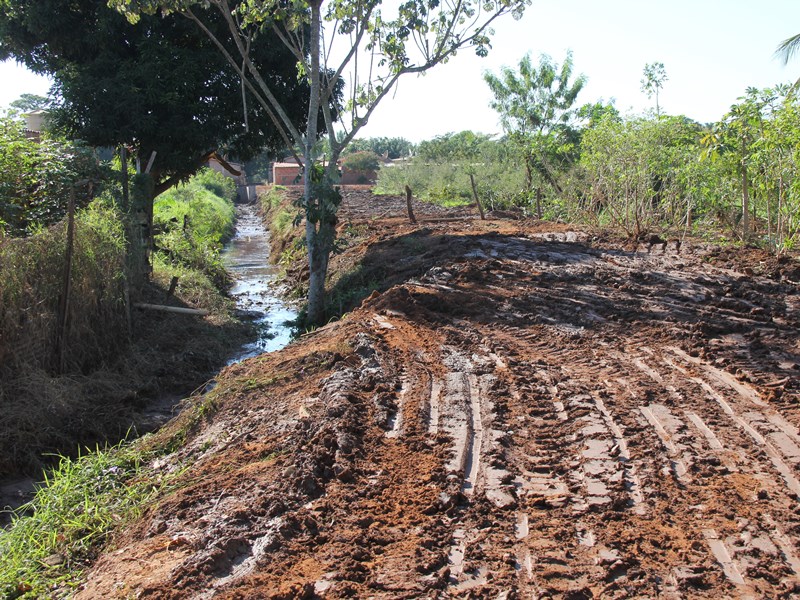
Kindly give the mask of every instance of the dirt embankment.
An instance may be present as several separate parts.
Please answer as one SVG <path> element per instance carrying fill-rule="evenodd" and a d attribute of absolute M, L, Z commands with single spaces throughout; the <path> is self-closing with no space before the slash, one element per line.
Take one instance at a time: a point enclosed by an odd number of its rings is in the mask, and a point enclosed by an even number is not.
<path fill-rule="evenodd" d="M 380 201 L 359 197 L 345 199 L 341 227 L 359 228 L 362 240 L 335 259 L 342 266 L 384 270 L 396 284 L 347 316 L 282 350 L 227 369 L 207 402 L 215 413 L 192 430 L 185 445 L 157 465 L 166 472 L 187 466 L 179 487 L 121 535 L 91 573 L 80 598 L 312 598 L 317 597 L 450 598 L 796 597 L 800 592 L 800 307 L 797 261 L 779 261 L 759 252 L 724 251 L 686 243 L 680 248 L 629 251 L 564 227 L 424 215 L 413 229 L 398 211 L 382 216 Z M 187 425 L 178 420 L 161 434 L 169 437 Z"/>

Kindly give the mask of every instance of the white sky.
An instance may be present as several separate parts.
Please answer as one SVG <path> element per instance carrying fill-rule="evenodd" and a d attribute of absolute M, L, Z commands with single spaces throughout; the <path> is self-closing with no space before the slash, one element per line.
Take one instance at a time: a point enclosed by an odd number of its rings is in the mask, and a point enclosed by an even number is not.
<path fill-rule="evenodd" d="M 498 119 L 489 105 L 491 96 L 481 74 L 486 70 L 497 72 L 502 65 L 516 67 L 521 57 L 529 51 L 537 62 L 539 53 L 549 53 L 555 61 L 561 63 L 568 49 L 573 50 L 574 72 L 586 74 L 589 80 L 579 99 L 579 103 L 615 98 L 617 108 L 624 112 L 641 112 L 654 104 L 639 89 L 645 63 L 663 61 L 669 78 L 659 96 L 663 112 L 685 115 L 701 122 L 717 121 L 749 86 L 761 88 L 800 78 L 800 56 L 786 67 L 773 55 L 778 42 L 800 32 L 800 0 L 534 0 L 521 21 L 508 17 L 497 23 L 489 56 L 482 60 L 469 51 L 462 52 L 449 63 L 435 68 L 425 76 L 401 80 L 396 95 L 385 99 L 359 137 L 384 136 L 406 138 L 416 142 L 442 134 L 468 129 L 485 133 L 500 133 Z M 0 63 L 0 107 L 6 106 L 23 93 L 46 94 L 49 83 L 12 63 Z"/>

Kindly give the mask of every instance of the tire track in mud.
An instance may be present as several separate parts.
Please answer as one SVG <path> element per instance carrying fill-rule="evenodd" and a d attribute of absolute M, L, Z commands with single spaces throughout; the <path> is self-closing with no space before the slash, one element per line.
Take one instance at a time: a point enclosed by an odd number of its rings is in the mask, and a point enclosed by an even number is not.
<path fill-rule="evenodd" d="M 745 504 L 721 521 L 721 525 L 734 534 L 725 536 L 710 526 L 702 530 L 707 545 L 728 580 L 744 594 L 759 592 L 748 574 L 768 568 L 762 564 L 764 556 L 771 562 L 782 560 L 785 573 L 796 582 L 800 582 L 797 558 L 791 548 L 798 540 L 789 540 L 760 505 L 767 501 L 773 504 L 772 493 L 782 497 L 779 477 L 764 477 L 771 465 L 784 480 L 789 492 L 795 496 L 795 477 L 777 449 L 736 411 L 719 390 L 712 387 L 707 380 L 694 376 L 674 361 L 676 356 L 688 366 L 698 367 L 716 383 L 726 386 L 731 395 L 750 405 L 748 420 L 764 425 L 768 423 L 787 437 L 794 434 L 793 427 L 781 416 L 769 410 L 767 415 L 754 411 L 753 407 L 768 408 L 753 388 L 737 381 L 728 373 L 706 364 L 675 347 L 664 348 L 673 357 L 663 356 L 656 367 L 647 366 L 646 360 L 657 358 L 652 350 L 645 347 L 648 357 L 639 357 L 632 361 L 654 380 L 663 383 L 666 394 L 686 418 L 686 422 L 665 407 L 660 408 L 668 414 L 669 427 L 663 427 L 659 434 L 668 450 L 688 457 L 685 461 L 690 467 L 717 462 L 723 469 L 702 473 L 707 480 L 695 487 L 690 479 L 684 482 L 695 497 L 706 500 L 703 505 L 719 504 L 721 498 L 737 496 L 736 478 L 741 474 L 748 474 L 752 480 L 772 485 L 773 493 L 762 488 L 757 494 L 759 502 L 753 511 Z M 746 434 L 755 445 L 742 438 L 739 431 L 730 431 L 731 424 Z M 719 515 L 708 514 L 707 523 L 719 521 Z M 782 511 L 784 520 L 797 521 L 796 517 Z M 714 431 L 699 414 L 705 412 L 707 421 L 715 423 Z M 713 490 L 708 487 L 708 478 L 715 479 Z M 729 425 L 722 421 L 723 415 L 729 418 Z M 772 465 L 764 464 L 764 453 Z M 687 406 L 687 397 L 695 406 Z M 705 399 L 698 406 L 697 397 Z M 698 386 L 699 390 L 691 390 L 692 385 Z M 667 367 L 662 372 L 658 366 Z"/>
<path fill-rule="evenodd" d="M 220 517 L 218 548 L 180 548 L 190 566 L 211 556 L 220 558 L 215 572 L 199 580 L 210 597 L 528 598 L 663 598 L 792 597 L 800 592 L 800 512 L 794 483 L 800 478 L 800 440 L 794 369 L 799 348 L 784 340 L 797 319 L 765 297 L 782 289 L 762 278 L 750 283 L 734 272 L 710 267 L 697 255 L 653 254 L 589 247 L 586 236 L 474 233 L 458 237 L 434 225 L 418 239 L 460 254 L 441 261 L 427 274 L 368 300 L 347 319 L 316 332 L 335 352 L 310 344 L 289 372 L 332 360 L 319 381 L 292 380 L 298 395 L 287 401 L 280 388 L 261 406 L 263 431 L 292 432 L 292 453 L 269 467 L 275 496 L 251 495 L 246 501 L 264 505 L 259 516 L 237 524 L 236 536 Z M 218 501 L 219 488 L 209 491 L 205 509 L 218 515 L 245 513 L 233 497 L 244 478 L 225 479 L 227 496 Z M 191 440 L 195 448 L 227 424 L 211 424 Z M 289 413 L 303 422 L 294 429 L 279 429 Z M 313 474 L 320 487 L 309 496 L 302 485 Z M 122 578 L 109 576 L 109 589 Z"/>
<path fill-rule="evenodd" d="M 560 349 L 540 326 L 530 331 L 520 327 L 499 325 L 513 336 L 502 341 L 508 345 L 518 344 L 520 354 L 526 353 L 552 365 L 570 365 L 560 368 L 566 380 L 584 382 L 571 396 L 558 395 L 558 387 L 549 382 L 555 423 L 582 423 L 579 431 L 565 429 L 548 437 L 562 442 L 572 437 L 573 447 L 581 443 L 579 459 L 546 470 L 545 477 L 527 477 L 527 485 L 555 489 L 556 471 L 570 472 L 568 506 L 579 516 L 585 505 L 602 513 L 620 506 L 619 499 L 608 500 L 618 476 L 616 470 L 606 464 L 610 450 L 624 461 L 623 480 L 624 507 L 640 515 L 664 506 L 660 498 L 668 498 L 666 505 L 676 505 L 683 513 L 673 516 L 675 534 L 682 532 L 686 543 L 706 551 L 695 551 L 693 560 L 679 559 L 650 568 L 663 574 L 659 593 L 681 595 L 679 591 L 705 586 L 716 570 L 739 594 L 764 593 L 763 582 L 752 582 L 750 574 L 765 567 L 745 555 L 763 553 L 770 561 L 782 555 L 791 578 L 797 579 L 796 560 L 791 550 L 792 540 L 760 523 L 758 511 L 749 511 L 735 523 L 739 536 L 756 542 L 741 543 L 731 537 L 731 522 L 737 515 L 720 520 L 712 514 L 719 511 L 720 485 L 727 487 L 723 476 L 741 472 L 715 430 L 705 411 L 707 400 L 688 381 L 676 382 L 652 364 L 655 353 L 644 344 L 631 354 L 628 343 L 624 352 L 632 355 L 609 360 L 607 352 L 601 369 L 591 362 L 598 354 L 580 348 L 581 331 L 550 325 L 550 331 L 563 331 L 570 340 L 579 342 Z M 637 558 L 603 546 L 603 540 L 613 544 L 613 533 L 592 529 L 591 511 L 588 517 L 579 517 L 569 552 L 574 558 L 566 563 L 590 573 L 590 560 L 581 565 L 575 548 L 597 546 L 594 565 L 609 559 L 623 575 Z M 533 590 L 551 589 L 533 580 L 538 558 L 523 541 L 531 535 L 531 516 L 525 511 L 517 511 L 515 529 L 518 546 L 516 566 L 521 578 Z M 793 431 L 785 418 L 768 415 L 759 424 L 769 422 L 780 431 L 771 431 L 774 445 L 779 438 L 784 451 L 793 456 Z M 694 498 L 705 497 L 717 507 L 708 516 Z M 631 445 L 636 449 L 662 447 L 664 452 L 630 453 Z M 716 490 L 704 490 L 706 476 L 714 477 Z M 549 535 L 564 544 L 564 527 Z M 678 314 L 691 317 L 694 312 L 683 303 Z M 666 472 L 675 482 L 668 486 L 659 474 Z M 741 323 L 764 324 L 762 319 L 741 319 Z M 732 378 L 723 372 L 716 375 L 729 383 Z M 540 543 L 545 528 L 537 522 Z M 519 399 L 521 393 L 511 391 L 512 398 Z M 762 437 L 750 441 L 763 446 Z M 708 524 L 719 521 L 719 531 Z M 574 590 L 577 583 L 562 582 Z M 663 306 L 663 301 L 655 300 L 654 307 Z M 749 311 L 755 306 L 743 303 Z M 666 303 L 675 310 L 675 302 Z M 514 364 L 505 355 L 502 360 Z M 550 572 L 545 579 L 555 579 Z M 589 401 L 594 400 L 594 413 Z M 549 436 L 540 434 L 540 441 Z"/>
<path fill-rule="evenodd" d="M 638 381 L 635 387 L 628 378 L 605 379 L 605 390 L 584 380 L 585 388 L 563 402 L 555 400 L 552 404 L 556 422 L 585 422 L 575 441 L 583 441 L 583 463 L 569 465 L 582 469 L 583 477 L 573 474 L 573 478 L 588 480 L 585 492 L 607 490 L 606 481 L 599 484 L 590 477 L 609 470 L 596 460 L 607 452 L 608 444 L 602 437 L 610 431 L 615 443 L 614 449 L 628 465 L 625 490 L 628 494 L 627 506 L 642 513 L 647 511 L 636 468 L 628 449 L 629 441 L 622 432 L 641 430 L 641 424 L 629 423 L 631 411 L 613 405 L 627 393 L 636 404 L 640 418 L 651 430 L 670 462 L 669 470 L 678 485 L 672 494 L 685 498 L 698 494 L 693 485 L 692 468 L 696 463 L 715 459 L 694 451 L 699 437 L 711 452 L 717 452 L 725 448 L 718 437 L 697 413 L 683 403 L 684 393 L 695 399 L 697 395 L 679 388 L 667 381 L 669 373 L 663 374 L 649 364 L 653 351 L 625 360 L 617 354 L 618 364 L 614 367 L 604 363 L 601 373 L 574 355 L 567 358 L 564 351 L 554 351 L 550 360 L 557 364 L 568 364 L 570 368 L 558 367 L 574 387 L 582 367 L 586 367 L 585 377 L 616 376 L 623 372 L 643 374 L 650 381 Z M 731 584 L 745 594 L 756 590 L 744 574 L 760 568 L 742 557 L 747 552 L 709 527 L 703 528 L 704 518 L 687 515 L 684 527 L 695 531 L 694 538 L 705 540 L 711 556 Z M 768 527 L 760 527 L 751 523 L 747 532 L 741 534 L 756 542 L 749 547 L 777 559 L 781 553 L 793 578 L 797 579 L 797 560 L 791 548 L 794 541 Z M 666 583 L 660 591 L 672 593 L 683 583 L 696 580 L 698 572 L 709 566 L 699 565 L 674 564 L 665 574 Z M 579 520 L 577 525 L 579 544 L 594 546 L 604 536 L 602 531 L 596 531 Z M 526 548 L 518 552 L 518 566 L 531 580 L 533 574 L 531 552 Z M 528 514 L 519 514 L 517 539 L 526 539 L 530 530 Z M 786 435 L 793 433 L 785 420 L 767 417 L 760 421 L 785 426 L 780 430 Z M 601 418 L 592 414 L 587 397 L 580 395 L 584 390 L 596 400 L 595 407 Z M 623 417 L 621 428 L 603 398 L 611 399 L 615 413 Z M 551 367 L 551 379 L 546 386 L 555 397 L 559 386 L 553 386 Z M 635 447 L 654 446 L 640 443 L 634 436 L 630 441 Z M 716 462 L 732 465 L 729 456 Z M 514 331 L 516 339 L 525 338 L 525 333 Z M 587 495 L 590 500 L 597 503 L 604 496 L 594 497 Z M 644 472 L 658 473 L 652 464 Z M 604 353 L 606 363 L 614 353 Z M 644 398 L 664 398 L 659 403 Z M 578 507 L 583 499 L 571 500 Z M 691 488 L 681 495 L 680 488 Z M 547 358 L 547 349 L 539 355 Z M 691 423 L 697 435 L 692 435 Z M 602 419 L 605 429 L 598 424 Z M 555 437 L 566 439 L 563 434 Z"/>
<path fill-rule="evenodd" d="M 447 519 L 450 543 L 445 552 L 448 584 L 452 593 L 459 593 L 482 587 L 497 576 L 497 565 L 482 563 L 476 550 L 492 533 L 475 526 L 476 515 L 486 503 L 500 509 L 514 504 L 510 474 L 503 468 L 504 459 L 500 443 L 506 433 L 496 428 L 498 423 L 494 405 L 498 398 L 494 388 L 498 380 L 496 371 L 506 367 L 499 359 L 480 346 L 471 354 L 461 349 L 474 345 L 464 338 L 464 332 L 445 335 L 438 349 L 425 340 L 415 340 L 399 317 L 382 316 L 373 319 L 384 342 L 393 346 L 392 355 L 415 358 L 398 371 L 397 417 L 390 415 L 386 427 L 386 438 L 398 443 L 410 441 L 408 432 L 395 424 L 415 420 L 420 426 L 416 429 L 435 444 L 446 444 L 444 468 L 448 487 L 442 492 L 443 502 L 451 508 L 452 516 Z M 433 363 L 442 369 L 434 375 L 430 367 Z"/>

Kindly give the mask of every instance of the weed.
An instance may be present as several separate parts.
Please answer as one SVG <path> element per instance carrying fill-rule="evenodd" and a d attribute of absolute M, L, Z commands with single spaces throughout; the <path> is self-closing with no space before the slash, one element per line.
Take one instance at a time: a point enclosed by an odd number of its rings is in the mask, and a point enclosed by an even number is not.
<path fill-rule="evenodd" d="M 50 473 L 32 501 L 16 511 L 9 529 L 0 536 L 0 597 L 11 598 L 67 597 L 77 586 L 84 570 L 108 541 L 113 530 L 140 515 L 150 500 L 169 485 L 172 479 L 153 476 L 144 465 L 149 456 L 143 455 L 136 444 L 123 443 L 116 447 L 89 453 L 72 460 L 62 457 L 57 468 Z"/>

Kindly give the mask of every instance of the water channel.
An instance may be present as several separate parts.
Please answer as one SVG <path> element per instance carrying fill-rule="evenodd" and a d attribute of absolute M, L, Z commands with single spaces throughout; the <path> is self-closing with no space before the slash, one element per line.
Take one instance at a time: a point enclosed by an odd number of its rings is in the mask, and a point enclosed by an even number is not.
<path fill-rule="evenodd" d="M 280 298 L 279 269 L 269 262 L 269 236 L 254 205 L 243 204 L 237 206 L 237 226 L 235 235 L 223 252 L 223 262 L 236 281 L 230 295 L 235 299 L 238 309 L 253 318 L 258 332 L 257 339 L 243 347 L 227 364 L 231 364 L 262 353 L 281 349 L 291 341 L 292 329 L 289 323 L 297 317 L 297 311 Z"/>

